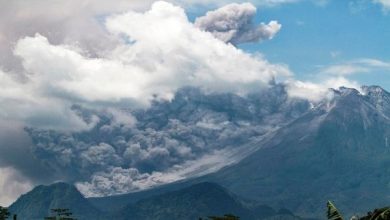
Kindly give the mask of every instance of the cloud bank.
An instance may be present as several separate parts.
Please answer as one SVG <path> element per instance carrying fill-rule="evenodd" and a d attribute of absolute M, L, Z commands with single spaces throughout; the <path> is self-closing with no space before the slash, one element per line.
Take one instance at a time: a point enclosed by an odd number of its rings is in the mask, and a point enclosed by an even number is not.
<path fill-rule="evenodd" d="M 18 40 L 13 54 L 21 58 L 24 69 L 29 73 L 29 84 L 42 94 L 86 102 L 118 102 L 122 100 L 130 100 L 146 105 L 152 98 L 170 99 L 178 88 L 185 86 L 203 87 L 208 90 L 226 92 L 244 93 L 248 91 L 260 89 L 277 76 L 287 76 L 291 74 L 285 66 L 271 64 L 260 57 L 255 57 L 216 39 L 209 33 L 201 31 L 188 21 L 183 9 L 165 2 L 158 2 L 153 4 L 152 9 L 144 13 L 130 12 L 123 14 L 108 17 L 105 24 L 109 32 L 122 39 L 124 43 L 119 45 L 111 52 L 104 57 L 98 58 L 91 58 L 82 54 L 81 48 L 75 48 L 68 45 L 52 45 L 47 38 L 39 34 Z M 245 65 L 245 72 L 240 68 Z"/>
<path fill-rule="evenodd" d="M 177 0 L 173 2 L 175 2 L 186 7 L 207 6 L 211 5 L 216 7 L 220 7 L 233 3 L 250 3 L 257 6 L 264 7 L 274 7 L 286 4 L 296 3 L 305 0 Z M 313 2 L 321 2 L 326 1 L 328 0 L 317 0 Z"/>
<path fill-rule="evenodd" d="M 16 170 L 11 167 L 8 167 L 4 168 L 0 168 L 0 189 L 1 195 L 0 200 L 0 204 L 10 204 L 15 201 L 15 195 L 19 195 L 26 192 L 27 191 L 32 189 L 32 184 Z"/>
<path fill-rule="evenodd" d="M 54 44 L 60 44 L 62 43 L 80 46 L 89 56 L 99 56 L 116 46 L 117 39 L 111 37 L 104 29 L 100 23 L 105 16 L 130 10 L 146 10 L 154 0 L 134 0 L 130 1 L 124 0 L 116 0 L 115 4 L 102 0 L 91 1 L 87 0 L 70 0 L 66 1 L 54 0 L 25 1 L 21 0 L 10 1 L 4 0 L 0 0 L 0 12 L 5 19 L 0 20 L 0 61 L 1 65 L 7 72 L 10 70 L 20 73 L 24 72 L 19 60 L 13 56 L 13 51 L 14 45 L 20 38 L 33 35 L 39 33 L 45 36 Z"/>
<path fill-rule="evenodd" d="M 342 64 L 331 65 L 322 69 L 319 74 L 327 74 L 341 76 L 351 75 L 355 74 L 364 73 L 369 73 L 373 71 L 378 70 L 386 71 L 390 70 L 390 62 L 388 62 L 376 59 L 364 58 L 360 58 L 362 59 L 358 59 L 347 62 L 341 63 Z"/>
<path fill-rule="evenodd" d="M 272 21 L 267 24 L 262 23 L 257 26 L 253 23 L 254 17 L 256 14 L 256 7 L 249 3 L 237 4 L 233 3 L 220 8 L 214 11 L 207 12 L 205 16 L 197 18 L 194 25 L 201 29 L 212 33 L 217 38 L 225 42 L 229 42 L 233 44 L 237 44 L 251 42 L 257 42 L 271 39 L 278 33 L 282 26 L 276 21 Z"/>
<path fill-rule="evenodd" d="M 332 77 L 327 79 L 321 83 L 315 83 L 307 81 L 301 81 L 297 80 L 289 81 L 287 84 L 287 90 L 290 97 L 306 99 L 315 103 L 325 99 L 331 99 L 332 92 L 329 91 L 330 88 L 338 88 L 343 86 L 350 88 L 354 88 L 360 91 L 362 87 L 356 82 L 349 80 L 341 76 L 337 77 Z"/>

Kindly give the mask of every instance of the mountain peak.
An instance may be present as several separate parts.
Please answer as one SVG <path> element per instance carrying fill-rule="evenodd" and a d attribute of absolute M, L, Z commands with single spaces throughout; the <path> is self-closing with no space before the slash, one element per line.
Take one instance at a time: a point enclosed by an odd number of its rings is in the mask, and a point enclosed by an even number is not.
<path fill-rule="evenodd" d="M 21 219 L 41 219 L 45 217 L 50 215 L 50 210 L 56 208 L 63 208 L 70 209 L 78 219 L 87 219 L 88 215 L 84 213 L 101 213 L 89 203 L 76 188 L 74 185 L 62 182 L 58 182 L 47 186 L 41 185 L 36 187 L 31 191 L 23 195 L 15 202 L 9 207 L 10 213 L 17 213 Z"/>
<path fill-rule="evenodd" d="M 363 87 L 362 85 L 362 89 L 365 94 L 371 93 L 372 94 L 380 94 L 387 93 L 382 87 L 375 85 L 368 86 L 364 85 Z"/>
<path fill-rule="evenodd" d="M 55 182 L 55 183 L 48 185 L 40 185 L 34 188 L 33 191 L 35 190 L 42 189 L 48 190 L 53 189 L 64 190 L 69 189 L 73 189 L 77 191 L 76 187 L 74 185 L 64 182 Z"/>
<path fill-rule="evenodd" d="M 383 102 L 385 99 L 390 100 L 390 93 L 386 91 L 386 90 L 379 86 L 362 86 L 363 93 L 364 95 L 376 100 L 380 102 Z"/>
<path fill-rule="evenodd" d="M 356 210 L 365 210 L 366 208 L 379 207 L 389 202 L 389 198 L 382 196 L 387 192 L 389 177 L 382 174 L 389 161 L 390 103 L 388 92 L 378 86 L 366 87 L 367 94 L 361 93 L 355 89 L 342 87 L 338 89 L 332 89 L 335 98 L 325 101 L 283 128 L 277 130 L 272 137 L 258 144 L 262 146 L 248 157 L 233 165 L 225 168 L 213 174 L 206 180 L 221 183 L 230 190 L 237 194 L 274 207 L 285 207 L 308 217 L 319 217 L 323 211 L 321 204 L 325 204 L 327 197 L 339 201 L 345 205 L 343 209 L 350 213 Z M 370 195 L 364 194 L 370 191 Z M 316 201 L 314 206 L 312 201 Z"/>
<path fill-rule="evenodd" d="M 337 89 L 331 89 L 334 93 L 334 94 L 342 97 L 346 97 L 352 95 L 360 95 L 360 93 L 357 89 L 353 88 L 350 88 L 342 86 Z"/>

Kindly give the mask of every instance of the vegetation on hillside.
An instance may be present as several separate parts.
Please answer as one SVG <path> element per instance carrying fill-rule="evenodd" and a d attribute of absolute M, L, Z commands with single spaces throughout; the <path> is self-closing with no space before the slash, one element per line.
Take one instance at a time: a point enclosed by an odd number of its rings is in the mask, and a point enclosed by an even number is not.
<path fill-rule="evenodd" d="M 350 220 L 390 220 L 390 207 L 382 207 L 384 208 L 376 209 L 373 211 L 369 211 L 366 215 L 362 217 L 356 216 L 352 216 Z M 327 214 L 328 220 L 345 220 L 332 202 L 328 201 L 327 206 Z"/>
<path fill-rule="evenodd" d="M 7 208 L 5 208 L 1 206 L 0 207 L 0 220 L 6 220 L 10 215 L 10 213 Z"/>
<path fill-rule="evenodd" d="M 53 215 L 43 218 L 46 220 L 77 220 L 71 216 L 74 214 L 68 209 L 57 208 L 55 209 L 51 209 Z"/>
<path fill-rule="evenodd" d="M 217 216 L 210 216 L 209 215 L 208 220 L 239 220 L 241 219 L 237 216 L 230 214 L 225 214 L 225 215 L 221 217 Z M 201 218 L 199 218 L 199 220 L 204 220 Z"/>

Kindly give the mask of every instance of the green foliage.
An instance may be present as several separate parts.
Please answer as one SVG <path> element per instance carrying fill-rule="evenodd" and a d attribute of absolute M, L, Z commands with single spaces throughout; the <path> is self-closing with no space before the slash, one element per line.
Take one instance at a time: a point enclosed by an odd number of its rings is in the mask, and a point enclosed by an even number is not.
<path fill-rule="evenodd" d="M 327 215 L 329 220 L 343 220 L 343 218 L 340 213 L 337 209 L 335 205 L 330 201 L 327 201 L 329 202 L 325 205 L 329 208 L 328 209 Z"/>
<path fill-rule="evenodd" d="M 327 204 L 327 216 L 328 220 L 343 220 L 343 219 L 341 215 L 337 209 L 331 201 L 328 201 Z"/>
<path fill-rule="evenodd" d="M 388 207 L 384 207 L 386 208 L 376 209 L 372 212 L 368 212 L 367 215 L 359 219 L 360 220 L 390 220 L 390 208 Z"/>
<path fill-rule="evenodd" d="M 72 214 L 69 209 L 56 208 L 58 209 L 51 209 L 52 213 L 53 211 L 53 216 L 45 217 L 45 220 L 76 220 L 76 219 L 72 217 L 73 212 Z"/>
<path fill-rule="evenodd" d="M 10 215 L 10 213 L 7 208 L 0 206 L 0 220 L 6 220 Z"/>
<path fill-rule="evenodd" d="M 385 208 L 377 209 L 376 209 L 372 212 L 368 212 L 366 216 L 360 218 L 356 217 L 351 218 L 351 219 L 366 220 L 390 220 L 390 207 L 383 207 Z M 332 202 L 328 201 L 327 206 L 328 210 L 327 212 L 327 216 L 329 220 L 343 220 L 343 219 L 336 207 L 334 206 Z"/>
<path fill-rule="evenodd" d="M 389 220 L 390 218 L 390 208 L 387 208 L 386 210 L 380 213 L 376 219 L 377 220 Z"/>

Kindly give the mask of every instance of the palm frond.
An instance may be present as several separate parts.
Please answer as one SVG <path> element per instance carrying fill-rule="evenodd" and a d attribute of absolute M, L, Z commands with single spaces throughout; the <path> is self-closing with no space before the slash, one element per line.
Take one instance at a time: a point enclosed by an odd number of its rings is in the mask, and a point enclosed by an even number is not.
<path fill-rule="evenodd" d="M 327 207 L 328 209 L 327 214 L 328 220 L 343 220 L 343 218 L 335 206 L 332 202 L 328 201 L 327 203 Z"/>

